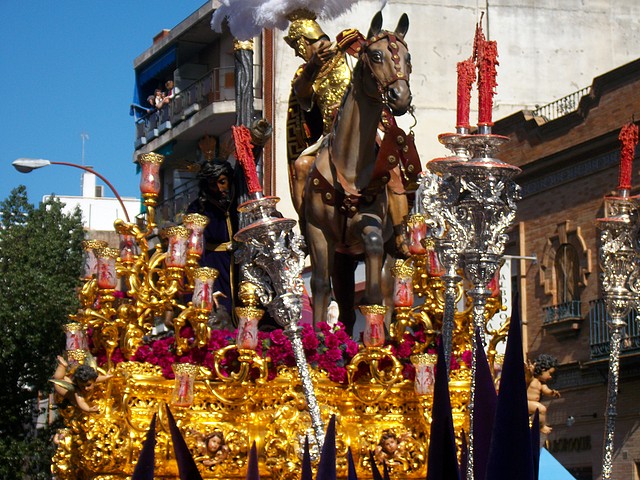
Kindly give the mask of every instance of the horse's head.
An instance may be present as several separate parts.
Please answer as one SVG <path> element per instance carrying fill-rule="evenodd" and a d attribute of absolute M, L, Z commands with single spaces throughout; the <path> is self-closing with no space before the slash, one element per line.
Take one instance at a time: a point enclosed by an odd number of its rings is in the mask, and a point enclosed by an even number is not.
<path fill-rule="evenodd" d="M 412 98 L 409 83 L 409 79 L 411 71 L 411 59 L 404 38 L 409 26 L 409 20 L 406 14 L 402 15 L 394 32 L 382 30 L 382 13 L 378 12 L 373 18 L 360 59 L 364 66 L 368 69 L 375 84 L 376 95 L 389 107 L 394 115 L 402 115 L 409 110 Z"/>

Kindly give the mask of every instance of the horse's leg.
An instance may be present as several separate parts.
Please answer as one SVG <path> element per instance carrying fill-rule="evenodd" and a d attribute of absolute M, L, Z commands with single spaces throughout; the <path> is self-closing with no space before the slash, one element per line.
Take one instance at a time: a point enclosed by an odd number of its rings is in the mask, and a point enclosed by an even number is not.
<path fill-rule="evenodd" d="M 327 311 L 330 299 L 331 289 L 331 284 L 330 273 L 333 267 L 334 252 L 333 246 L 330 247 L 323 231 L 311 224 L 307 224 L 306 229 L 306 238 L 308 242 L 310 250 L 312 268 L 310 285 L 312 294 L 313 316 L 314 328 L 319 322 L 326 321 L 327 317 Z"/>
<path fill-rule="evenodd" d="M 303 155 L 296 159 L 290 173 L 292 175 L 291 184 L 291 189 L 293 206 L 300 217 L 302 217 L 304 213 L 303 203 L 305 186 L 307 178 L 315 160 L 315 155 Z"/>
<path fill-rule="evenodd" d="M 362 239 L 365 251 L 365 270 L 366 274 L 365 293 L 363 300 L 363 304 L 376 305 L 381 305 L 383 301 L 382 284 L 382 272 L 384 249 L 384 243 L 380 224 L 369 217 L 369 221 L 365 220 L 365 225 L 362 230 Z"/>
<path fill-rule="evenodd" d="M 408 246 L 408 241 L 406 233 L 406 227 L 405 223 L 409 210 L 408 202 L 406 194 L 396 194 L 388 187 L 388 214 L 392 223 L 393 229 L 393 235 L 395 240 L 394 247 L 394 255 L 403 258 L 408 258 L 410 254 Z"/>
<path fill-rule="evenodd" d="M 396 259 L 390 255 L 386 254 L 384 260 L 382 274 L 382 289 L 384 301 L 384 305 L 388 306 L 389 308 L 385 316 L 385 323 L 388 328 L 392 320 L 394 304 L 393 298 L 394 288 L 394 281 L 392 271 Z"/>
<path fill-rule="evenodd" d="M 355 282 L 354 273 L 357 263 L 353 256 L 339 253 L 335 253 L 334 266 L 332 275 L 333 293 L 339 308 L 339 321 L 343 323 L 348 334 L 352 337 L 356 318 L 354 307 L 355 297 Z"/>

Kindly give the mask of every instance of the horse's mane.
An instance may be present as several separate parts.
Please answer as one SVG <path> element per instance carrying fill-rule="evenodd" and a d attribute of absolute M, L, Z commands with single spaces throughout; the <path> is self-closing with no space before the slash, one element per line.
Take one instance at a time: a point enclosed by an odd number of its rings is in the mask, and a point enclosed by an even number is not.
<path fill-rule="evenodd" d="M 346 88 L 342 98 L 340 104 L 336 117 L 333 123 L 332 130 L 332 135 L 334 135 L 338 127 L 340 122 L 341 114 L 344 105 L 348 96 L 352 94 L 356 81 L 360 81 L 363 77 L 364 61 L 363 63 L 361 55 L 356 62 L 351 74 L 351 80 Z"/>

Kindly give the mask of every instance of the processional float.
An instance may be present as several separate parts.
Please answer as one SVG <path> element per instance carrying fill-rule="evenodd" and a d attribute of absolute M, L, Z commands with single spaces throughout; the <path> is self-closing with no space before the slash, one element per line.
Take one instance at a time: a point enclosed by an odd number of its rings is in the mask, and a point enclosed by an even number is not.
<path fill-rule="evenodd" d="M 157 414 L 156 477 L 177 478 L 177 467 L 163 406 L 169 404 L 203 478 L 245 478 L 250 444 L 257 443 L 263 478 L 298 479 L 305 437 L 310 438 L 316 453 L 323 442 L 324 425 L 332 414 L 337 422 L 338 477 L 346 477 L 346 450 L 352 449 L 359 478 L 371 478 L 370 459 L 382 459 L 393 474 L 408 478 L 424 478 L 426 472 L 437 334 L 441 331 L 447 356 L 452 358 L 449 374 L 452 415 L 459 443 L 467 431 L 469 450 L 467 479 L 473 478 L 474 384 L 478 346 L 475 331 L 485 332 L 486 320 L 501 308 L 499 296 L 491 289 L 514 215 L 518 189 L 512 179 L 520 170 L 493 157 L 506 138 L 491 134 L 491 106 L 495 77 L 495 44 L 483 40 L 476 49 L 480 68 L 480 123 L 478 132 L 470 135 L 468 121 L 469 87 L 459 100 L 458 132 L 439 137 L 454 155 L 429 162 L 431 173 L 423 176 L 415 210 L 408 221 L 412 258 L 395 264 L 395 314 L 388 341 L 356 344 L 339 325 L 300 326 L 303 258 L 302 239 L 292 231 L 296 221 L 278 216 L 275 197 L 263 196 L 242 125 L 234 128 L 237 157 L 245 169 L 249 199 L 239 207 L 248 221 L 235 237 L 242 245 L 244 281 L 239 287 L 238 328 L 232 332 L 212 330 L 209 323 L 216 270 L 198 266 L 207 218 L 196 214 L 184 215 L 183 224 L 164 231 L 164 242 L 153 245 L 162 155 L 145 153 L 137 158 L 142 168 L 141 190 L 147 214 L 141 225 L 116 220 L 114 227 L 121 237 L 118 250 L 91 240 L 85 243 L 87 261 L 80 296 L 82 307 L 67 326 L 68 358 L 77 365 L 93 354 L 113 376 L 98 388 L 91 401 L 100 407 L 100 413 L 88 414 L 69 407 L 60 410 L 65 421 L 52 467 L 57 478 L 117 479 L 131 476 L 152 418 Z M 266 307 L 285 331 L 258 332 L 258 323 Z M 173 318 L 175 337 L 152 337 L 153 327 L 168 316 Z M 396 447 L 388 447 L 384 439 L 394 437 Z M 473 287 L 463 287 L 461 271 Z"/>

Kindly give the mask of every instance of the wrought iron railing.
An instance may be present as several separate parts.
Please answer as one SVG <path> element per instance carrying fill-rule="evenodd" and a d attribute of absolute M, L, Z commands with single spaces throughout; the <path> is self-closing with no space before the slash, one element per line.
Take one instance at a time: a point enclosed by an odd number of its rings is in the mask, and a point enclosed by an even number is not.
<path fill-rule="evenodd" d="M 591 87 L 585 87 L 569 95 L 534 110 L 533 114 L 536 116 L 540 116 L 544 118 L 548 121 L 551 121 L 568 114 L 574 112 L 577 108 L 582 97 L 589 93 Z"/>
<path fill-rule="evenodd" d="M 184 183 L 174 190 L 173 195 L 159 202 L 156 209 L 157 215 L 159 221 L 166 221 L 174 219 L 178 213 L 185 213 L 190 203 L 197 197 L 198 189 L 198 179 L 194 179 Z"/>
<path fill-rule="evenodd" d="M 546 325 L 558 322 L 564 320 L 582 318 L 581 309 L 581 300 L 572 300 L 564 303 L 548 307 L 544 307 L 545 315 L 543 322 Z"/>
<path fill-rule="evenodd" d="M 159 110 L 150 112 L 136 120 L 136 146 L 140 147 L 146 142 L 142 139 L 149 140 L 178 124 L 186 118 L 212 103 L 235 100 L 235 71 L 233 66 L 216 68 L 210 71 L 206 75 L 178 93 L 167 105 Z M 261 86 L 262 82 L 260 65 L 254 65 L 254 98 L 262 98 Z"/>
<path fill-rule="evenodd" d="M 610 333 L 608 325 L 610 318 L 606 311 L 605 303 L 601 298 L 590 302 L 590 343 L 591 359 L 598 359 L 609 356 L 609 345 Z M 637 319 L 638 313 L 634 310 L 631 311 L 625 320 L 627 324 L 622 335 L 622 352 L 636 351 L 640 353 L 640 330 Z"/>

